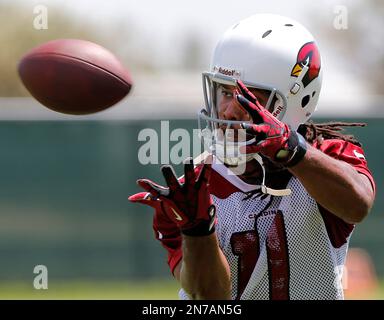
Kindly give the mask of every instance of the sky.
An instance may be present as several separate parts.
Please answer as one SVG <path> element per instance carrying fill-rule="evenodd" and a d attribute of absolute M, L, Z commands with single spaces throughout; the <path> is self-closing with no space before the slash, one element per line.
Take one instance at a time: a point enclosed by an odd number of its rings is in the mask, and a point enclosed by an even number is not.
<path fill-rule="evenodd" d="M 202 38 L 207 52 L 211 52 L 217 40 L 223 31 L 239 20 L 256 13 L 274 13 L 288 16 L 299 21 L 310 29 L 314 16 L 323 16 L 325 21 L 332 23 L 335 15 L 334 11 L 336 6 L 348 3 L 348 7 L 362 1 L 360 0 L 326 0 L 320 1 L 294 0 L 289 1 L 279 0 L 260 1 L 250 0 L 225 1 L 221 0 L 197 0 L 191 1 L 169 0 L 74 0 L 12 0 L 21 3 L 27 8 L 39 4 L 56 7 L 69 12 L 75 17 L 92 21 L 98 28 L 99 32 L 108 32 L 108 26 L 118 21 L 123 28 L 131 29 L 146 42 L 151 42 L 150 48 L 154 47 L 158 61 L 171 60 L 177 53 L 177 48 L 170 49 L 170 43 L 179 42 L 189 33 L 194 33 Z M 311 30 L 321 47 L 321 31 Z M 0 0 L 4 2 L 12 2 L 9 0 Z M 118 34 L 112 35 L 119 38 Z M 121 38 L 122 42 L 127 41 Z"/>

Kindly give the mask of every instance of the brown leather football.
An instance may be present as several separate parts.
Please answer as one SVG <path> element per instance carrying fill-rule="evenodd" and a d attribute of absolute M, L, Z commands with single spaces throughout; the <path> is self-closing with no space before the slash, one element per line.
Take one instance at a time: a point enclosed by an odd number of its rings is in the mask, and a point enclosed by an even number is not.
<path fill-rule="evenodd" d="M 111 52 L 99 45 L 88 41 L 73 39 L 60 39 L 45 43 L 29 51 L 19 62 L 18 71 L 22 82 L 34 98 L 47 107 L 55 111 L 67 114 L 81 115 L 94 113 L 106 109 L 120 101 L 130 92 L 132 85 L 132 80 L 129 72 Z"/>

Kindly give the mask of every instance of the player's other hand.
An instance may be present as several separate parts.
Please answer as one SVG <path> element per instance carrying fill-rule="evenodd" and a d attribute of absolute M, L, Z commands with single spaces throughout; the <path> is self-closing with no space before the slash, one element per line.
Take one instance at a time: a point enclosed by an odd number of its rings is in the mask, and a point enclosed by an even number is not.
<path fill-rule="evenodd" d="M 154 201 L 159 200 L 165 203 L 169 209 L 164 211 L 169 217 L 181 230 L 183 234 L 191 236 L 202 236 L 211 234 L 215 230 L 214 226 L 215 220 L 215 207 L 208 189 L 209 182 L 211 171 L 211 161 L 207 160 L 200 171 L 197 177 L 193 166 L 192 158 L 188 158 L 184 163 L 184 182 L 180 183 L 176 176 L 173 168 L 169 165 L 162 166 L 161 170 L 166 181 L 167 187 L 162 186 L 147 179 L 140 179 L 137 181 L 138 185 L 148 192 L 147 199 L 142 195 L 135 198 L 136 194 L 128 199 L 132 201 L 153 205 L 157 205 Z M 150 200 L 150 203 L 145 202 Z"/>
<path fill-rule="evenodd" d="M 298 163 L 304 157 L 306 149 L 306 143 L 303 137 L 295 131 L 291 130 L 289 126 L 280 121 L 259 103 L 257 99 L 240 80 L 236 81 L 239 93 L 236 97 L 241 106 L 249 113 L 253 121 L 252 125 L 248 123 L 243 123 L 242 126 L 248 133 L 256 137 L 256 142 L 240 149 L 243 153 L 259 153 L 273 161 L 288 166 L 292 166 Z"/>

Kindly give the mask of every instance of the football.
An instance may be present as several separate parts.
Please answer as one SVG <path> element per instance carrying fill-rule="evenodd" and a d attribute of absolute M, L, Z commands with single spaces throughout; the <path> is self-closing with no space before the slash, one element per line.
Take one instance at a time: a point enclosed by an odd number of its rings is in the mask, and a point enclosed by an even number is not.
<path fill-rule="evenodd" d="M 24 85 L 33 97 L 45 106 L 54 111 L 67 114 L 80 115 L 90 114 L 107 109 L 121 100 L 131 91 L 132 81 L 130 73 L 122 64 L 115 55 L 100 45 L 87 41 L 75 39 L 59 39 L 42 44 L 26 53 L 20 60 L 18 66 L 19 75 Z"/>

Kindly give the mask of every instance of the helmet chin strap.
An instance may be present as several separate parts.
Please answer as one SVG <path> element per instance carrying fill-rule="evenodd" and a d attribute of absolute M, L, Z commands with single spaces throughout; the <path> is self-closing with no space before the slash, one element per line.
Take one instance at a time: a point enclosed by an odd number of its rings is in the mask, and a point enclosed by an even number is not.
<path fill-rule="evenodd" d="M 263 176 L 261 186 L 261 190 L 264 194 L 268 194 L 274 196 L 287 196 L 291 194 L 291 189 L 287 188 L 288 189 L 281 189 L 279 190 L 267 187 L 265 184 L 265 179 L 266 175 L 264 162 L 262 158 L 259 154 L 252 154 L 253 158 L 254 159 L 259 163 L 262 169 L 262 172 Z"/>
<path fill-rule="evenodd" d="M 283 189 L 279 190 L 267 187 L 265 183 L 266 172 L 264 162 L 261 156 L 257 153 L 251 154 L 240 154 L 239 149 L 239 145 L 226 147 L 226 143 L 217 143 L 213 144 L 211 138 L 208 133 L 203 130 L 202 135 L 206 151 L 197 158 L 196 157 L 195 162 L 199 162 L 203 159 L 209 154 L 213 154 L 222 162 L 227 165 L 232 167 L 243 166 L 248 162 L 254 159 L 259 163 L 262 169 L 262 182 L 260 186 L 261 190 L 264 194 L 268 194 L 274 196 L 287 196 L 291 194 L 291 189 Z M 245 143 L 246 144 L 252 143 L 253 139 Z M 230 170 L 236 172 L 235 168 Z M 209 137 L 209 140 L 205 140 L 206 137 Z M 196 161 L 198 159 L 200 161 Z"/>

